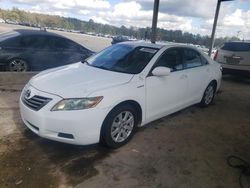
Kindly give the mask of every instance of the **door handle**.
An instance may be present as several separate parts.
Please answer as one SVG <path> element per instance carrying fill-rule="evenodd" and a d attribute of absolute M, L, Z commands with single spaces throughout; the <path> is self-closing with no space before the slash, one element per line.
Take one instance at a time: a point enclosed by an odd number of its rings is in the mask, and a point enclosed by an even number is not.
<path fill-rule="evenodd" d="M 182 75 L 181 75 L 180 79 L 186 79 L 187 77 L 188 76 L 184 74 Z"/>

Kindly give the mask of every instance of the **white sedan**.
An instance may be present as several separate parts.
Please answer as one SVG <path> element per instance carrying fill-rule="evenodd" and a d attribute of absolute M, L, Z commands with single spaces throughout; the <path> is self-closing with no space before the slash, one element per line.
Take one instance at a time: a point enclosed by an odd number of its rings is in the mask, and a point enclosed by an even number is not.
<path fill-rule="evenodd" d="M 137 128 L 157 119 L 180 110 L 194 104 L 199 103 L 203 106 L 207 106 L 212 103 L 215 93 L 219 89 L 221 80 L 221 68 L 219 64 L 212 60 L 202 52 L 191 46 L 173 44 L 167 45 L 153 44 L 141 42 L 126 42 L 111 46 L 96 54 L 85 61 L 70 65 L 44 71 L 32 78 L 23 90 L 20 99 L 20 109 L 22 119 L 26 126 L 35 133 L 42 137 L 53 140 L 72 144 L 83 145 L 91 144 L 101 142 L 112 148 L 116 148 L 122 146 L 130 140 L 134 134 Z"/>

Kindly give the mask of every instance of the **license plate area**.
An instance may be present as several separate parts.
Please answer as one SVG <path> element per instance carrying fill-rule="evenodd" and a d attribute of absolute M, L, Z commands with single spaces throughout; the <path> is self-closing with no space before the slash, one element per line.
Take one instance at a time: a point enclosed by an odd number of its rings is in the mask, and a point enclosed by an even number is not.
<path fill-rule="evenodd" d="M 235 55 L 231 56 L 224 56 L 225 60 L 226 63 L 229 64 L 235 65 L 240 64 L 240 62 L 243 58 L 239 56 L 233 56 Z"/>

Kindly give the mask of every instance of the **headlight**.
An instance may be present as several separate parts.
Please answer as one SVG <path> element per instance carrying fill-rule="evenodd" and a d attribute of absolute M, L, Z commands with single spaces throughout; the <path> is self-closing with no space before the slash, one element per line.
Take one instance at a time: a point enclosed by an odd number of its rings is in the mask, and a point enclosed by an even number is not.
<path fill-rule="evenodd" d="M 79 110 L 91 108 L 96 106 L 103 98 L 102 96 L 97 96 L 99 97 L 80 98 L 78 98 L 66 99 L 62 100 L 55 105 L 51 110 L 52 111 L 64 111 L 75 110 Z"/>

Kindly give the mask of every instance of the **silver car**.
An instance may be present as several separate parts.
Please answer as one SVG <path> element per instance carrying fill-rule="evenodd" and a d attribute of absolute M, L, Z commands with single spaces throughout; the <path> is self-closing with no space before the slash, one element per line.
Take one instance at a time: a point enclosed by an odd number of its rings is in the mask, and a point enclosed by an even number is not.
<path fill-rule="evenodd" d="M 250 75 L 250 42 L 240 41 L 238 42 L 226 42 L 222 47 L 218 49 L 216 53 L 215 52 L 214 60 L 220 63 L 223 68 L 223 72 L 233 74 L 237 73 L 243 75 Z"/>

